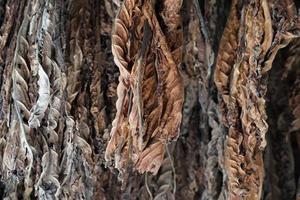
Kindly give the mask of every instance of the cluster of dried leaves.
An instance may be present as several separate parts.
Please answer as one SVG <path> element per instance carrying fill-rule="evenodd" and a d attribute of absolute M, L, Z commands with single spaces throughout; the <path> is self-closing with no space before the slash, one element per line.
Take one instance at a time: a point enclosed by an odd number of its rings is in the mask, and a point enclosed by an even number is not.
<path fill-rule="evenodd" d="M 69 0 L 65 1 L 47 0 L 0 0 L 0 199 L 203 199 L 288 199 L 300 199 L 300 25 L 299 2 L 291 0 L 185 0 L 127 0 L 121 1 L 93 0 Z"/>

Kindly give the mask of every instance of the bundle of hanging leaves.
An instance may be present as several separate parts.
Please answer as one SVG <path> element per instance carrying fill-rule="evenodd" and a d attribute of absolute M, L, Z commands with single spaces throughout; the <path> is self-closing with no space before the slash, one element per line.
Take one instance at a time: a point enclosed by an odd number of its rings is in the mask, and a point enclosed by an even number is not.
<path fill-rule="evenodd" d="M 62 1 L 50 0 L 0 0 L 0 199 L 193 199 L 300 200 L 300 2 L 291 0 L 161 0 L 71 0 Z"/>

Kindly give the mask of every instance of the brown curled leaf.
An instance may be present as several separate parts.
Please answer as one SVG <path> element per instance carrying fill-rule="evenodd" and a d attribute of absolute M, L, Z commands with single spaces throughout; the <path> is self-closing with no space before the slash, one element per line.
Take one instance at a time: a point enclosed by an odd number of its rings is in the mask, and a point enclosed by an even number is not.
<path fill-rule="evenodd" d="M 115 63 L 119 68 L 120 72 L 118 89 L 117 112 L 111 132 L 111 138 L 106 150 L 106 160 L 110 160 L 114 153 L 117 168 L 122 172 L 132 162 L 141 173 L 149 171 L 156 174 L 162 162 L 164 152 L 163 147 L 164 142 L 176 139 L 178 135 L 181 119 L 181 111 L 183 103 L 183 87 L 181 78 L 177 66 L 180 62 L 181 58 L 177 50 L 181 45 L 169 44 L 166 39 L 158 21 L 153 11 L 153 5 L 148 2 L 141 5 L 136 1 L 125 1 L 122 6 L 115 22 L 114 32 L 112 38 L 112 46 Z M 176 53 L 174 59 L 170 47 L 171 46 Z M 168 33 L 173 33 L 175 28 L 171 26 Z M 174 23 L 176 28 L 179 19 L 175 19 Z M 139 38 L 143 38 L 142 43 L 137 43 Z M 166 21 L 171 17 L 165 13 Z M 180 12 L 177 7 L 176 12 Z"/>

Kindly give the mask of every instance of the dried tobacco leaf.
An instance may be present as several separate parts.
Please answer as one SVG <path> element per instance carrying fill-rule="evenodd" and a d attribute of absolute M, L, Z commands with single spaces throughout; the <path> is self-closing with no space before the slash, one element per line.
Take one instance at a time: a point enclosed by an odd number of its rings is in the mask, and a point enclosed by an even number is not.
<path fill-rule="evenodd" d="M 221 95 L 221 105 L 225 107 L 226 113 L 224 113 L 225 118 L 228 129 L 228 136 L 225 146 L 225 170 L 228 175 L 228 199 L 235 199 L 241 197 L 247 199 L 259 199 L 261 196 L 263 177 L 263 168 L 262 149 L 266 146 L 265 137 L 267 129 L 264 94 L 266 86 L 262 85 L 263 76 L 270 68 L 277 52 L 281 48 L 287 45 L 292 38 L 299 37 L 290 32 L 295 25 L 295 18 L 289 11 L 293 10 L 293 3 L 289 1 L 282 2 L 287 6 L 282 6 L 275 1 L 271 2 L 263 1 L 251 1 L 251 3 L 243 3 L 240 12 L 240 18 L 236 15 L 238 2 L 236 0 L 232 7 L 230 16 L 236 16 L 228 19 L 227 28 L 232 23 L 239 33 L 235 37 L 235 45 L 231 45 L 227 48 L 222 50 L 222 48 L 229 44 L 224 42 L 230 38 L 230 34 L 226 35 L 226 29 L 220 44 L 221 46 L 217 61 L 215 75 L 215 82 Z M 283 23 L 275 25 L 275 29 L 271 27 L 275 19 L 270 17 L 280 17 L 286 12 L 291 15 L 285 16 L 287 20 Z M 232 57 L 231 46 L 235 46 L 236 57 Z M 255 7 L 260 9 L 254 11 Z M 240 23 L 239 27 L 234 25 Z"/>
<path fill-rule="evenodd" d="M 30 117 L 28 121 L 29 127 L 34 128 L 36 128 L 40 126 L 40 122 L 43 117 L 44 117 L 44 113 L 46 110 L 50 100 L 50 84 L 49 79 L 47 75 L 42 68 L 43 67 L 39 64 L 38 70 L 39 78 L 38 84 L 39 86 L 39 97 L 36 103 L 32 108 Z"/>
<path fill-rule="evenodd" d="M 168 44 L 153 10 L 153 6 L 150 2 L 146 2 L 142 5 L 137 1 L 128 1 L 124 2 L 116 18 L 115 23 L 114 32 L 112 36 L 112 50 L 115 62 L 119 68 L 120 72 L 118 89 L 117 112 L 113 125 L 111 133 L 111 139 L 107 147 L 106 154 L 106 160 L 110 161 L 115 153 L 115 166 L 122 172 L 131 162 L 137 170 L 142 173 L 147 171 L 156 174 L 163 160 L 165 142 L 177 138 L 181 119 L 181 112 L 183 101 L 183 90 L 180 76 L 177 67 L 180 61 L 175 55 L 174 59 L 170 51 L 170 47 L 176 49 L 181 46 Z M 167 32 L 172 34 L 173 29 L 178 26 L 178 17 L 168 16 L 167 10 L 164 14 L 166 22 L 171 25 Z M 179 12 L 180 4 L 174 4 L 176 12 Z M 143 38 L 142 44 L 137 44 L 138 38 Z M 167 22 L 169 18 L 172 22 Z M 168 6 L 167 0 L 165 5 Z M 173 61 L 177 60 L 177 64 Z"/>

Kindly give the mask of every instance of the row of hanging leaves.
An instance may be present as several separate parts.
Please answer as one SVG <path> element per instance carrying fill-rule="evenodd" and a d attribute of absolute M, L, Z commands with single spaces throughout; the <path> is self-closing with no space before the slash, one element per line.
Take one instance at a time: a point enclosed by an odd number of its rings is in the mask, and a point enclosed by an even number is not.
<path fill-rule="evenodd" d="M 0 2 L 0 82 L 1 86 L 0 109 L 0 198 L 79 199 L 164 199 L 180 198 L 185 199 L 267 199 L 294 198 L 297 192 L 295 180 L 298 176 L 293 161 L 293 150 L 298 148 L 289 143 L 293 136 L 299 144 L 299 15 L 292 0 L 266 0 L 232 1 L 225 29 L 222 35 L 223 12 L 229 1 L 196 1 L 165 0 L 161 2 L 149 0 L 99 1 L 87 0 L 63 1 L 45 0 L 23 1 L 8 0 Z M 280 110 L 278 116 L 270 115 L 267 126 L 266 89 L 271 90 L 277 79 L 285 81 L 275 89 L 274 98 L 279 96 L 280 101 L 272 100 L 269 106 Z M 268 71 L 280 62 L 273 62 L 280 49 L 288 46 L 281 70 L 276 68 L 268 82 Z M 123 193 L 113 171 L 104 167 L 105 160 L 118 169 L 120 179 L 128 183 L 123 185 Z M 286 97 L 281 96 L 284 84 L 292 86 Z M 268 128 L 271 140 L 266 143 Z M 287 128 L 281 124 L 289 124 Z"/>

